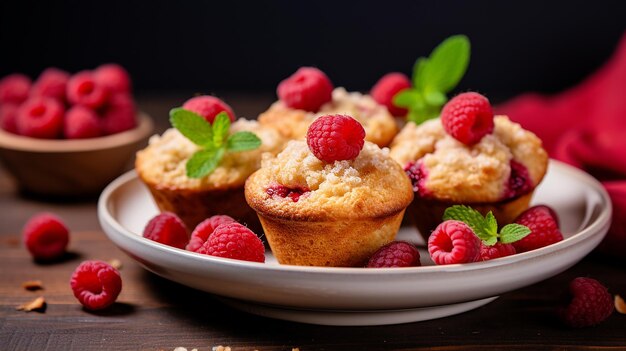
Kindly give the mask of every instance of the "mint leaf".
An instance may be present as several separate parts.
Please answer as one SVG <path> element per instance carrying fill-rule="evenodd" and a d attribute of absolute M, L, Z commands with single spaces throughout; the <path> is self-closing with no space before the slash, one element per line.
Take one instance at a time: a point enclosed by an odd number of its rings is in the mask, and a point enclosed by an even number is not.
<path fill-rule="evenodd" d="M 424 86 L 425 79 L 423 74 L 424 70 L 428 63 L 428 59 L 424 57 L 419 57 L 416 61 L 413 67 L 413 74 L 412 79 L 414 87 L 419 90 L 423 90 Z"/>
<path fill-rule="evenodd" d="M 211 145 L 213 142 L 213 130 L 210 124 L 201 116 L 191 111 L 180 108 L 175 108 L 170 111 L 170 123 L 187 138 L 195 144 L 201 146 Z"/>
<path fill-rule="evenodd" d="M 461 221 L 468 225 L 480 239 L 484 241 L 485 243 L 497 240 L 497 233 L 491 233 L 488 228 L 485 218 L 477 211 L 470 207 L 462 205 L 455 205 L 446 209 L 444 213 L 443 220 L 456 220 Z"/>
<path fill-rule="evenodd" d="M 261 144 L 261 140 L 253 133 L 246 131 L 242 131 L 231 135 L 228 139 L 226 144 L 226 148 L 230 151 L 235 152 L 251 150 L 258 148 Z"/>
<path fill-rule="evenodd" d="M 187 161 L 186 166 L 186 173 L 189 178 L 201 178 L 207 175 L 213 171 L 218 166 L 220 161 L 224 154 L 224 148 L 217 148 L 219 149 L 207 150 L 202 150 L 198 151 Z"/>
<path fill-rule="evenodd" d="M 437 91 L 428 91 L 430 92 L 426 92 L 425 97 L 424 95 L 426 102 L 430 105 L 440 107 L 444 105 L 447 101 L 448 100 L 445 94 L 441 92 Z"/>
<path fill-rule="evenodd" d="M 415 89 L 406 89 L 401 91 L 394 95 L 393 100 L 393 104 L 398 107 L 411 107 L 415 105 L 422 99 L 420 93 Z"/>
<path fill-rule="evenodd" d="M 498 227 L 496 219 L 492 212 L 493 211 L 489 211 L 485 217 L 485 230 L 491 234 L 497 237 L 498 231 Z"/>
<path fill-rule="evenodd" d="M 213 122 L 212 129 L 213 127 L 213 145 L 219 148 L 227 137 L 229 132 L 230 126 L 230 118 L 226 112 L 222 111 L 222 112 L 218 113 Z"/>
<path fill-rule="evenodd" d="M 421 88 L 426 91 L 437 91 L 442 93 L 446 93 L 453 89 L 459 82 L 465 73 L 467 69 L 470 57 L 470 43 L 468 38 L 463 35 L 456 35 L 446 39 L 434 49 L 429 58 L 427 63 L 422 69 L 420 83 Z"/>
<path fill-rule="evenodd" d="M 500 241 L 505 244 L 515 242 L 522 239 L 531 233 L 531 231 L 528 227 L 519 224 L 513 223 L 514 224 L 509 224 L 503 227 L 501 231 L 500 237 Z"/>

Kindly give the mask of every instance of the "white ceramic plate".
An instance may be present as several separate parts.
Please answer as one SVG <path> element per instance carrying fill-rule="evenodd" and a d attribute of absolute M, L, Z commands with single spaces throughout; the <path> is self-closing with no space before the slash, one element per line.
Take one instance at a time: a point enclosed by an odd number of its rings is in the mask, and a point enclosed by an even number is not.
<path fill-rule="evenodd" d="M 422 267 L 381 269 L 304 267 L 279 265 L 268 250 L 265 264 L 226 259 L 198 254 L 174 248 L 143 238 L 141 234 L 145 225 L 158 211 L 148 191 L 133 171 L 121 176 L 106 188 L 99 199 L 98 212 L 102 228 L 113 242 L 147 269 L 167 279 L 220 296 L 228 303 L 239 309 L 266 316 L 308 323 L 335 325 L 374 325 L 410 322 L 442 317 L 466 311 L 488 303 L 500 294 L 535 283 L 557 274 L 572 266 L 599 244 L 610 226 L 611 206 L 608 196 L 601 185 L 586 173 L 556 161 L 551 161 L 548 174 L 535 193 L 534 203 L 549 204 L 559 214 L 565 239 L 553 245 L 529 252 L 485 262 L 440 266 L 433 265 L 426 252 L 422 251 Z M 403 227 L 397 238 L 424 244 L 416 230 L 410 227 Z"/>

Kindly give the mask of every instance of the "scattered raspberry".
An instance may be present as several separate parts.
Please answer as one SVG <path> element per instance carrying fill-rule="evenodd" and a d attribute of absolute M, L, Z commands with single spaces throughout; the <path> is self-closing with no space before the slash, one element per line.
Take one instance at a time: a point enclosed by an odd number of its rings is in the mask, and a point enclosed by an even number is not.
<path fill-rule="evenodd" d="M 0 128 L 6 131 L 14 134 L 18 134 L 17 126 L 16 122 L 17 118 L 18 105 L 11 103 L 5 103 L 0 105 Z"/>
<path fill-rule="evenodd" d="M 105 64 L 98 67 L 94 72 L 95 79 L 100 84 L 106 87 L 112 93 L 131 93 L 131 80 L 129 74 L 124 68 L 117 64 L 112 63 L 110 64 Z"/>
<path fill-rule="evenodd" d="M 447 220 L 440 224 L 431 234 L 428 241 L 428 250 L 431 257 L 436 264 L 440 265 L 475 262 L 480 260 L 481 241 L 465 223 L 453 220 Z"/>
<path fill-rule="evenodd" d="M 467 145 L 472 145 L 480 141 L 482 137 L 492 132 L 494 128 L 493 113 L 492 108 L 487 98 L 475 92 L 468 92 L 457 95 L 444 106 L 441 113 L 441 121 L 446 132 L 461 142 Z"/>
<path fill-rule="evenodd" d="M 109 102 L 101 110 L 101 124 L 100 126 L 103 134 L 107 135 L 114 134 L 135 128 L 137 124 L 135 104 L 131 96 L 126 94 L 115 94 L 110 97 Z"/>
<path fill-rule="evenodd" d="M 504 199 L 513 198 L 527 193 L 532 190 L 532 182 L 530 176 L 526 167 L 522 164 L 514 160 L 510 160 L 510 165 L 511 171 L 505 192 Z"/>
<path fill-rule="evenodd" d="M 35 260 L 52 260 L 60 257 L 65 253 L 69 240 L 69 230 L 59 217 L 50 213 L 45 212 L 36 215 L 30 218 L 25 225 L 22 232 L 23 239 L 26 247 Z"/>
<path fill-rule="evenodd" d="M 64 136 L 68 139 L 76 139 L 97 137 L 101 135 L 100 121 L 97 115 L 94 111 L 80 105 L 76 105 L 69 109 L 65 115 L 64 128 Z"/>
<path fill-rule="evenodd" d="M 403 241 L 394 241 L 382 247 L 373 254 L 369 260 L 367 267 L 372 268 L 401 267 L 413 267 L 421 265 L 419 252 L 413 244 Z"/>
<path fill-rule="evenodd" d="M 223 101 L 213 96 L 204 95 L 194 97 L 188 100 L 183 104 L 182 108 L 196 113 L 205 118 L 209 123 L 213 123 L 216 116 L 223 111 L 227 113 L 231 121 L 235 121 L 235 116 L 233 111 L 230 106 Z"/>
<path fill-rule="evenodd" d="M 380 104 L 386 106 L 388 110 L 393 116 L 400 117 L 406 116 L 408 112 L 407 109 L 398 107 L 393 104 L 393 98 L 398 92 L 411 87 L 411 83 L 407 76 L 401 73 L 393 72 L 385 75 L 373 86 L 370 93 L 374 100 Z"/>
<path fill-rule="evenodd" d="M 82 262 L 73 273 L 70 280 L 70 285 L 74 295 L 85 308 L 91 310 L 98 310 L 106 308 L 114 303 L 122 289 L 122 281 L 119 272 L 107 263 L 100 261 L 91 260 Z"/>
<path fill-rule="evenodd" d="M 481 242 L 480 255 L 481 256 L 480 260 L 485 261 L 497 258 L 504 257 L 516 254 L 515 247 L 511 244 L 505 244 L 498 242 L 494 245 L 488 246 Z"/>
<path fill-rule="evenodd" d="M 523 212 L 514 222 L 520 224 L 527 226 L 531 231 L 531 233 L 519 241 L 512 243 L 518 252 L 523 252 L 532 250 L 546 246 L 563 240 L 563 236 L 558 227 L 558 218 L 556 213 L 550 207 L 543 205 L 539 205 L 530 208 Z"/>
<path fill-rule="evenodd" d="M 422 162 L 419 160 L 415 162 L 410 162 L 405 165 L 404 170 L 407 175 L 411 181 L 413 187 L 413 191 L 421 197 L 427 197 L 431 194 L 425 186 L 425 182 L 428 174 Z"/>
<path fill-rule="evenodd" d="M 62 103 L 65 103 L 67 86 L 70 76 L 68 72 L 55 68 L 48 68 L 42 72 L 37 80 L 33 85 L 31 92 L 31 96 L 39 96 L 52 98 L 57 100 Z"/>
<path fill-rule="evenodd" d="M 563 322 L 571 327 L 577 328 L 595 325 L 603 321 L 611 315 L 613 311 L 613 298 L 608 292 L 606 287 L 596 280 L 590 278 L 578 277 L 571 281 L 569 285 L 569 290 L 566 294 L 562 302 L 562 306 L 558 308 L 557 313 Z"/>
<path fill-rule="evenodd" d="M 19 134 L 31 137 L 40 138 L 56 138 L 61 134 L 63 126 L 64 107 L 58 101 L 50 98 L 40 97 L 32 97 L 23 103 L 18 109 L 16 119 L 16 126 Z"/>
<path fill-rule="evenodd" d="M 358 156 L 364 144 L 365 132 L 362 125 L 352 117 L 345 115 L 326 115 L 318 118 L 312 123 L 307 132 L 307 143 L 312 153 L 319 159 L 326 162 L 331 163 L 338 160 L 352 160 Z"/>
<path fill-rule="evenodd" d="M 82 71 L 72 76 L 68 82 L 67 87 L 67 98 L 70 103 L 84 106 L 92 109 L 96 109 L 104 105 L 108 99 L 109 92 L 105 86 L 97 81 L 93 73 L 89 71 Z"/>
<path fill-rule="evenodd" d="M 198 224 L 192 233 L 190 240 L 186 247 L 186 250 L 196 252 L 207 240 L 214 231 L 219 225 L 224 224 L 232 223 L 237 222 L 229 216 L 225 215 L 217 215 L 209 218 Z"/>
<path fill-rule="evenodd" d="M 4 104 L 5 103 L 21 104 L 23 102 L 28 98 L 31 87 L 31 80 L 27 76 L 20 74 L 12 74 L 5 77 L 0 80 L 0 103 Z"/>
<path fill-rule="evenodd" d="M 279 184 L 275 184 L 270 186 L 266 189 L 266 193 L 271 196 L 278 196 L 284 198 L 288 197 L 294 202 L 298 202 L 301 196 L 302 196 L 310 191 L 308 188 L 303 188 L 299 187 L 295 188 L 288 188 Z"/>
<path fill-rule="evenodd" d="M 265 250 L 262 241 L 250 230 L 246 227 L 236 222 L 219 225 L 209 237 L 208 240 L 195 252 L 220 257 L 263 263 L 266 260 L 264 254 Z"/>
<path fill-rule="evenodd" d="M 292 75 L 286 79 L 280 82 L 277 88 L 277 95 L 289 108 L 300 109 L 312 112 L 317 112 L 322 105 L 332 100 L 333 85 L 329 78 L 319 69 L 311 67 L 301 67 Z"/>
<path fill-rule="evenodd" d="M 144 237 L 163 244 L 182 249 L 184 249 L 189 241 L 189 237 L 187 233 L 187 228 L 180 218 L 173 213 L 169 212 L 163 212 L 150 220 L 144 229 L 143 236 Z"/>

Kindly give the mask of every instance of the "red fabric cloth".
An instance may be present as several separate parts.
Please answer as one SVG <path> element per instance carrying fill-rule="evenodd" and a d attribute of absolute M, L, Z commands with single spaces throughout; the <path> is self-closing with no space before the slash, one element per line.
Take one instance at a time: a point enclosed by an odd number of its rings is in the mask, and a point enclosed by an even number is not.
<path fill-rule="evenodd" d="M 578 85 L 554 96 L 549 97 L 531 93 L 519 96 L 497 107 L 496 113 L 505 114 L 539 136 L 551 157 L 583 169 L 603 182 L 612 200 L 613 206 L 613 214 L 612 225 L 606 238 L 600 247 L 601 251 L 626 260 L 626 34 L 619 43 L 616 51 L 606 64 Z"/>

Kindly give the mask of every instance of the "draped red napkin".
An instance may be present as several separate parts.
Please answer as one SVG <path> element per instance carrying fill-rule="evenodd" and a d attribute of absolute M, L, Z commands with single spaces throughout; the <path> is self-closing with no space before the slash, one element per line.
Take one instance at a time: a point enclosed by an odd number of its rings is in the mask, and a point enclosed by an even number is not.
<path fill-rule="evenodd" d="M 606 64 L 578 85 L 554 96 L 544 96 L 532 93 L 524 94 L 502 104 L 496 109 L 497 113 L 505 114 L 539 136 L 551 157 L 583 169 L 601 181 L 610 195 L 613 205 L 613 219 L 608 235 L 599 248 L 601 252 L 626 260 L 626 33 L 622 38 L 615 52 Z"/>

